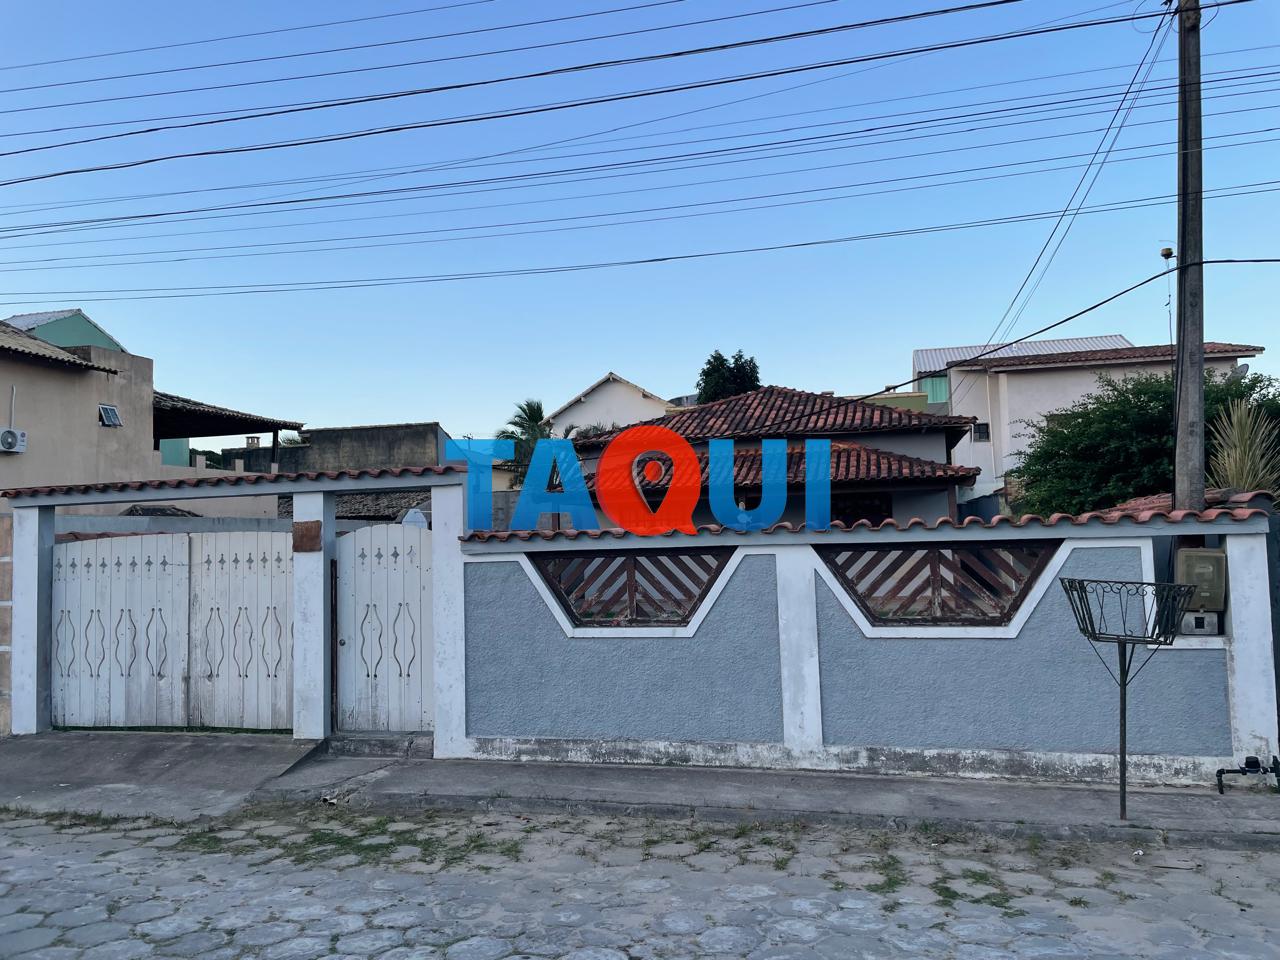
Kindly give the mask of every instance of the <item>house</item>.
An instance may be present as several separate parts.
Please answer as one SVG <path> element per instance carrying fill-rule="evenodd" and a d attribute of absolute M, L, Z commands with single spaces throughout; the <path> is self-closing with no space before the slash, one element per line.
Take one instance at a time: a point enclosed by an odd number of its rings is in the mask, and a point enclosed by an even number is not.
<path fill-rule="evenodd" d="M 436 421 L 427 422 L 365 425 L 325 428 L 309 428 L 300 432 L 297 441 L 282 444 L 274 457 L 267 448 L 250 446 L 222 449 L 222 461 L 226 466 L 239 461 L 248 472 L 266 472 L 275 460 L 279 472 L 306 474 L 341 470 L 412 466 L 434 466 L 442 463 L 448 434 Z M 399 522 L 410 510 L 419 509 L 429 516 L 429 493 L 425 491 L 391 491 L 344 495 L 336 497 L 337 519 L 375 522 Z M 292 517 L 292 497 L 280 497 L 279 517 Z"/>
<path fill-rule="evenodd" d="M 610 426 L 614 425 L 623 426 L 663 415 L 672 410 L 676 405 L 611 371 L 545 417 L 552 436 L 572 435 L 585 427 L 599 425 Z"/>
<path fill-rule="evenodd" d="M 789 442 L 787 463 L 788 507 L 783 519 L 800 522 L 804 514 L 804 439 L 818 437 L 832 440 L 832 519 L 850 523 L 864 519 L 876 522 L 891 518 L 903 523 L 917 516 L 931 521 L 954 516 L 958 490 L 972 484 L 979 472 L 976 468 L 955 466 L 950 453 L 968 431 L 972 420 L 962 416 L 939 415 L 778 386 L 768 386 L 730 398 L 681 409 L 643 423 L 667 427 L 687 439 L 698 454 L 705 494 L 694 515 L 696 524 L 714 521 L 705 497 L 708 443 L 713 438 L 735 439 L 734 485 L 745 501 L 754 503 L 760 491 L 760 440 L 785 437 Z M 593 484 L 594 468 L 604 447 L 617 434 L 617 430 L 576 440 L 589 488 Z M 664 462 L 662 474 L 654 480 L 641 480 L 640 489 L 658 502 L 669 482 L 670 465 Z"/>
<path fill-rule="evenodd" d="M 993 343 L 974 345 L 915 349 L 912 355 L 912 377 L 917 390 L 926 393 L 931 412 L 950 413 L 951 389 L 950 366 L 974 359 L 980 355 L 995 356 L 1028 356 L 1042 354 L 1131 347 L 1132 343 L 1124 335 L 1113 334 L 1089 337 L 1046 339 L 1007 344 Z"/>
<path fill-rule="evenodd" d="M 214 406 L 154 390 L 152 359 L 122 351 L 112 337 L 77 310 L 18 317 L 30 330 L 0 321 L 0 404 L 6 404 L 0 426 L 11 425 L 19 434 L 14 451 L 0 453 L 0 487 L 111 482 L 143 476 L 155 479 L 201 476 L 211 472 L 201 463 L 171 462 L 161 450 L 168 443 L 185 452 L 190 437 L 298 428 L 300 424 Z M 228 500 L 202 505 L 212 509 L 234 509 L 238 515 L 274 516 L 275 497 L 260 497 L 233 506 Z M 56 346 L 39 335 L 46 332 L 65 342 Z M 0 511 L 8 513 L 9 505 L 0 501 Z M 186 505 L 199 513 L 202 503 Z M 37 317 L 52 317 L 43 324 L 32 319 Z M 79 339 L 94 341 L 83 345 L 70 342 Z"/>
<path fill-rule="evenodd" d="M 30 334 L 50 344 L 62 347 L 95 346 L 124 353 L 125 349 L 118 340 L 95 322 L 79 308 L 14 315 L 4 321 L 19 330 Z"/>
<path fill-rule="evenodd" d="M 1096 390 L 1099 377 L 1117 379 L 1150 374 L 1160 375 L 1172 372 L 1174 349 L 1170 344 L 1135 346 L 1122 337 L 1081 338 L 1091 345 L 1079 348 L 1080 339 L 1065 342 L 1077 349 L 1059 350 L 1064 341 L 1025 342 L 983 357 L 948 357 L 951 353 L 975 348 L 948 348 L 916 352 L 912 362 L 916 369 L 941 362 L 946 379 L 946 409 L 950 414 L 973 418 L 974 428 L 954 449 L 955 462 L 982 469 L 978 480 L 961 494 L 965 514 L 990 516 L 999 511 L 1005 472 L 1019 463 L 1027 423 L 1069 406 Z M 1205 342 L 1205 369 L 1224 375 L 1236 369 L 1240 360 L 1263 353 L 1263 347 L 1233 343 Z M 930 376 L 925 379 L 931 398 L 942 395 Z"/>

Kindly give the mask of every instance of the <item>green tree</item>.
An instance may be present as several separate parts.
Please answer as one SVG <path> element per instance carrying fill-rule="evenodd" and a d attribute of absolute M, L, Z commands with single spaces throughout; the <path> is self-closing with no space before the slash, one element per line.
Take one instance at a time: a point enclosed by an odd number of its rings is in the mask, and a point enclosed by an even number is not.
<path fill-rule="evenodd" d="M 760 388 L 759 368 L 755 358 L 745 356 L 742 350 L 738 350 L 731 358 L 727 358 L 717 349 L 707 359 L 698 378 L 698 403 L 705 403 L 734 396 Z"/>
<path fill-rule="evenodd" d="M 513 473 L 513 483 L 517 486 L 522 485 L 536 444 L 539 439 L 550 438 L 552 434 L 545 417 L 543 402 L 531 398 L 517 404 L 515 412 L 504 427 L 495 434 L 497 439 L 514 441 L 514 458 L 505 464 Z"/>
<path fill-rule="evenodd" d="M 1172 375 L 1150 375 L 1116 380 L 1100 376 L 1097 390 L 1067 408 L 1053 412 L 1041 421 L 1024 423 L 1022 460 L 1019 466 L 1006 472 L 1017 511 L 1046 515 L 1055 512 L 1080 513 L 1115 505 L 1134 497 L 1172 491 L 1173 481 L 1174 440 L 1174 396 Z M 1266 413 L 1274 430 L 1280 422 L 1280 382 L 1259 374 L 1233 378 L 1208 372 L 1205 381 L 1205 421 L 1213 423 L 1233 400 L 1242 400 Z M 1214 436 L 1206 437 L 1206 462 L 1214 455 Z"/>

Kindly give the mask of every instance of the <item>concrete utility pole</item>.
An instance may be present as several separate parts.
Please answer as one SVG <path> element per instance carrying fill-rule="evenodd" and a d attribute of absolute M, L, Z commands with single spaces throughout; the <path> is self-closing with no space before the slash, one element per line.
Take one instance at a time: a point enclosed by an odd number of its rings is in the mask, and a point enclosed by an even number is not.
<path fill-rule="evenodd" d="M 1204 425 L 1204 365 L 1202 165 L 1200 46 L 1201 13 L 1199 0 L 1182 0 L 1178 3 L 1179 29 L 1178 189 L 1178 277 L 1176 411 L 1177 409 L 1174 508 L 1201 510 L 1205 507 Z"/>

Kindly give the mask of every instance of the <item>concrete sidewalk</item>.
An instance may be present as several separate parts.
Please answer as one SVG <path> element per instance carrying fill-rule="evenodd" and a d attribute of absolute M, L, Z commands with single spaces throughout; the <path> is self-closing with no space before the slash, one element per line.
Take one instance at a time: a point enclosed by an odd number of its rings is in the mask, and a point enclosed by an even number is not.
<path fill-rule="evenodd" d="M 68 812 L 150 816 L 178 822 L 225 814 L 243 803 L 261 784 L 286 772 L 311 752 L 315 744 L 280 735 L 103 731 L 99 732 L 56 732 L 0 739 L 0 805 L 41 812 Z"/>
<path fill-rule="evenodd" d="M 929 827 L 947 830 L 977 830 L 1009 836 L 1031 836 L 1250 849 L 1280 849 L 1280 796 L 1269 790 L 1236 787 L 1220 797 L 1212 787 L 1130 790 L 1128 822 L 1118 820 L 1118 791 L 1116 787 L 1042 784 L 918 777 L 728 769 L 334 756 L 321 753 L 263 786 L 254 798 L 299 801 L 327 800 L 389 813 L 435 808 L 481 808 L 533 812 L 575 812 L 742 821 L 803 820 L 893 829 Z"/>
<path fill-rule="evenodd" d="M 1130 821 L 1119 821 L 1116 787 L 919 777 L 690 767 L 487 761 L 435 760 L 424 756 L 430 740 L 395 757 L 340 754 L 280 735 L 104 731 L 54 733 L 0 740 L 0 805 L 46 812 L 66 811 L 149 816 L 183 821 L 224 814 L 249 802 L 334 802 L 386 813 L 439 808 L 679 817 L 738 822 L 795 820 L 844 823 L 879 829 L 923 828 L 1064 839 L 1121 840 L 1139 845 L 1210 846 L 1237 849 L 1280 850 L 1280 796 L 1268 789 L 1232 787 L 1221 798 L 1212 787 L 1130 790 Z M 339 741 L 333 750 L 350 750 Z"/>

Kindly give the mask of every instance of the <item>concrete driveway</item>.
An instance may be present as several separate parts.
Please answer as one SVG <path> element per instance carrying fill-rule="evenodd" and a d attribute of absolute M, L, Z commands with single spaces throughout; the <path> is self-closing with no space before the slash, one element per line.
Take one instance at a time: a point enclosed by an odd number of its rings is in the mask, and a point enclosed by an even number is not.
<path fill-rule="evenodd" d="M 180 821 L 225 814 L 244 802 L 261 784 L 284 773 L 310 753 L 313 743 L 270 734 L 104 732 L 55 732 L 0 740 L 0 805 L 43 812 L 72 812 L 148 816 Z"/>

